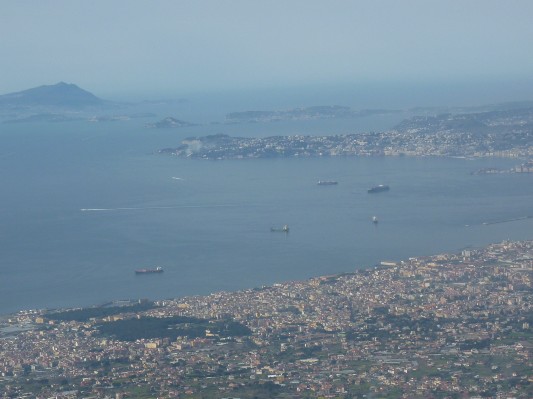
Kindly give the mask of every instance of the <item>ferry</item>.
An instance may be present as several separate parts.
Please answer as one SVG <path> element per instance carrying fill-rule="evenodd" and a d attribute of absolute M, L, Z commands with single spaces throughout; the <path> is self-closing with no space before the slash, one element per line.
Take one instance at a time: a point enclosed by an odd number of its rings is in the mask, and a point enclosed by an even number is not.
<path fill-rule="evenodd" d="M 139 269 L 135 270 L 135 274 L 148 274 L 157 273 L 161 273 L 163 272 L 163 268 L 158 266 L 154 269 L 149 269 L 143 268 L 145 269 Z"/>

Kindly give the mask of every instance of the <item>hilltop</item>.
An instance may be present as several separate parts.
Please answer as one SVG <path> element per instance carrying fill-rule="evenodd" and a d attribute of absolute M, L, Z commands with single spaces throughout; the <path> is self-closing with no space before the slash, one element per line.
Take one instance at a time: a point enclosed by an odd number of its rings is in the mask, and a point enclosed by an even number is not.
<path fill-rule="evenodd" d="M 88 91 L 82 89 L 76 85 L 62 82 L 52 85 L 45 85 L 17 92 L 0 95 L 0 107 L 14 108 L 39 107 L 83 108 L 88 107 L 103 105 L 104 101 Z"/>

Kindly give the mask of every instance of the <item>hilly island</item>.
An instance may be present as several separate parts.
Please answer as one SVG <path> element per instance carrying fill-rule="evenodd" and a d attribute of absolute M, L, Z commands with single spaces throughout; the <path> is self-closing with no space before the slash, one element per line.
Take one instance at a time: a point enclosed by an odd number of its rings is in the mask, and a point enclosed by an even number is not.
<path fill-rule="evenodd" d="M 48 107 L 55 107 L 78 108 L 103 105 L 104 101 L 88 91 L 82 89 L 76 85 L 62 82 L 52 85 L 45 85 L 17 92 L 0 95 L 0 107 L 10 107 L 14 108 L 27 107 L 37 107 L 41 106 Z"/>

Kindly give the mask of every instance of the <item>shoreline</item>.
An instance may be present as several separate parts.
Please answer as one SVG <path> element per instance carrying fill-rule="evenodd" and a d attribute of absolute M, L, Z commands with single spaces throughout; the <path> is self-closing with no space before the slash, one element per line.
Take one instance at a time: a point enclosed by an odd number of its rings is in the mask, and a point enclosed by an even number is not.
<path fill-rule="evenodd" d="M 236 290 L 231 290 L 227 291 L 223 290 L 211 292 L 207 294 L 187 295 L 181 297 L 161 298 L 157 299 L 149 298 L 125 298 L 108 300 L 102 303 L 83 306 L 48 308 L 23 309 L 13 312 L 0 314 L 0 323 L 14 316 L 21 315 L 43 315 L 49 313 L 66 312 L 75 310 L 96 309 L 102 309 L 110 306 L 127 307 L 143 301 L 147 301 L 152 303 L 165 302 L 178 302 L 193 298 L 207 298 L 214 295 L 235 295 L 253 290 L 269 289 L 278 286 L 295 283 L 304 284 L 312 280 L 321 279 L 337 278 L 380 269 L 387 269 L 391 267 L 395 267 L 412 259 L 424 259 L 442 256 L 455 256 L 465 251 L 471 251 L 482 250 L 494 245 L 499 245 L 506 242 L 519 243 L 533 242 L 533 240 L 505 240 L 497 242 L 493 242 L 480 246 L 463 246 L 451 252 L 442 253 L 420 256 L 411 256 L 406 259 L 397 260 L 383 259 L 377 264 L 362 267 L 349 271 L 326 275 L 311 276 L 307 278 L 285 281 L 275 282 L 271 284 L 258 287 L 249 287 Z M 523 220 L 533 218 L 533 216 L 523 217 L 489 223 L 484 223 L 481 225 L 486 225 L 504 223 Z"/>

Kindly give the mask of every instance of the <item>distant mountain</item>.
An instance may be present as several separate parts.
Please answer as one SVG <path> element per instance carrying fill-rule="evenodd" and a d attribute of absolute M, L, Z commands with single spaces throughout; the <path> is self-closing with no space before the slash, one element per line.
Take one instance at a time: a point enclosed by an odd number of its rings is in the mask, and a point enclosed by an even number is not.
<path fill-rule="evenodd" d="M 80 88 L 77 85 L 60 82 L 54 85 L 45 85 L 18 92 L 0 95 L 0 106 L 5 107 L 51 107 L 74 108 L 81 108 L 93 106 L 98 106 L 104 104 L 104 100 L 101 99 L 89 92 Z"/>
<path fill-rule="evenodd" d="M 502 104 L 498 110 L 496 105 L 486 107 L 494 110 L 481 112 L 463 113 L 444 113 L 436 115 L 414 116 L 399 123 L 393 129 L 403 133 L 434 134 L 445 132 L 448 134 L 463 133 L 467 132 L 473 135 L 484 135 L 490 133 L 496 136 L 501 136 L 505 134 L 513 134 L 521 132 L 532 138 L 533 130 L 533 107 L 531 102 L 522 102 L 520 103 L 510 103 Z M 522 105 L 525 108 L 517 108 Z"/>

